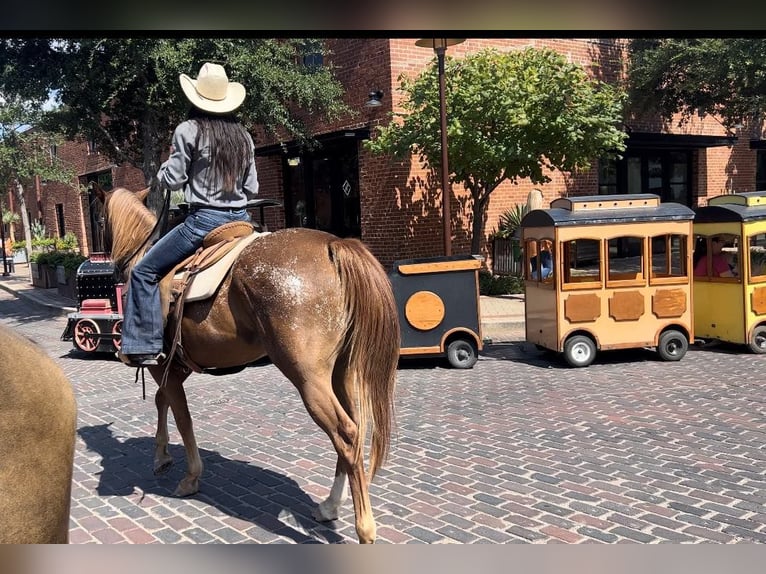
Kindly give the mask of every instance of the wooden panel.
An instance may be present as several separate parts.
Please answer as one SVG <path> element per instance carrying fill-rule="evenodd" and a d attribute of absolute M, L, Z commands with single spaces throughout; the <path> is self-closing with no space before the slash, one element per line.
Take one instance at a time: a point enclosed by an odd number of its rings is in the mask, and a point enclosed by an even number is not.
<path fill-rule="evenodd" d="M 756 287 L 753 291 L 751 295 L 751 307 L 754 313 L 761 315 L 766 314 L 766 287 Z"/>
<path fill-rule="evenodd" d="M 409 264 L 403 264 L 398 267 L 398 271 L 404 275 L 442 272 L 477 269 L 481 268 L 481 261 L 477 259 L 465 260 L 437 262 Z"/>
<path fill-rule="evenodd" d="M 564 317 L 571 323 L 595 321 L 600 316 L 601 310 L 601 305 L 599 296 L 593 293 L 589 294 L 575 294 L 569 295 L 565 301 Z"/>
<path fill-rule="evenodd" d="M 645 303 L 643 295 L 638 291 L 618 291 L 613 294 L 609 301 L 609 315 L 616 321 L 634 321 L 639 319 L 644 313 L 644 309 Z"/>
<path fill-rule="evenodd" d="M 430 291 L 419 291 L 410 296 L 405 305 L 405 316 L 410 325 L 414 328 L 424 331 L 430 330 L 436 327 L 443 321 L 445 314 L 445 307 L 441 297 Z"/>
<path fill-rule="evenodd" d="M 688 295 L 686 290 L 682 289 L 663 289 L 657 291 L 652 298 L 652 311 L 654 315 L 660 318 L 679 317 L 683 315 L 687 309 L 687 301 Z"/>

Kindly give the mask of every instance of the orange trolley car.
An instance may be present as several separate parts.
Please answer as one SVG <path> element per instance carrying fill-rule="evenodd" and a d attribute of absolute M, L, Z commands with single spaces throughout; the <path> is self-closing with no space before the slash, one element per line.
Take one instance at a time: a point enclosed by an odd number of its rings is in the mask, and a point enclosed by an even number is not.
<path fill-rule="evenodd" d="M 561 197 L 551 202 L 550 209 L 532 210 L 521 221 L 521 235 L 525 252 L 526 339 L 541 348 L 563 353 L 566 362 L 573 367 L 585 367 L 593 361 L 598 350 L 655 346 L 662 359 L 672 361 L 681 360 L 694 336 L 691 273 L 692 210 L 678 203 L 661 203 L 659 196 L 651 194 Z"/>

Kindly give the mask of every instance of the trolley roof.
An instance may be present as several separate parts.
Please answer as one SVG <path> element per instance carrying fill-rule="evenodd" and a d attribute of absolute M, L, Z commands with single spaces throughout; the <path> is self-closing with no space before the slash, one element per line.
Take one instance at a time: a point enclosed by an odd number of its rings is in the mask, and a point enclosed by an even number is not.
<path fill-rule="evenodd" d="M 756 191 L 721 195 L 708 199 L 708 206 L 696 208 L 695 223 L 740 222 L 766 220 L 766 191 Z"/>
<path fill-rule="evenodd" d="M 521 221 L 521 227 L 554 227 L 664 221 L 673 220 L 693 220 L 695 211 L 679 203 L 661 203 L 658 194 L 630 194 L 628 195 L 600 195 L 560 198 L 552 201 L 550 209 L 540 209 L 529 212 Z"/>

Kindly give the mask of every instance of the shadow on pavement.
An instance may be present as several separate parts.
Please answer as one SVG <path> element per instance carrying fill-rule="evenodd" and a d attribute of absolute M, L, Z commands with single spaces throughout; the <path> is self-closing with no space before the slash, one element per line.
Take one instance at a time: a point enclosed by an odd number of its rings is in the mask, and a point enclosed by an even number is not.
<path fill-rule="evenodd" d="M 192 497 L 211 505 L 228 515 L 250 522 L 269 532 L 290 538 L 297 543 L 345 543 L 345 539 L 335 531 L 333 523 L 319 523 L 311 517 L 311 512 L 317 505 L 294 481 L 281 474 L 261 468 L 247 462 L 228 459 L 213 451 L 199 449 L 205 467 L 200 483 L 200 492 Z M 99 483 L 96 489 L 99 495 L 128 497 L 138 491 L 162 497 L 174 498 L 172 493 L 185 471 L 185 454 L 182 446 L 170 444 L 169 450 L 176 462 L 164 476 L 153 476 L 151 469 L 154 447 L 154 437 L 119 439 L 115 437 L 109 424 L 81 427 L 77 431 L 89 450 L 100 455 L 103 471 L 99 473 Z M 296 523 L 296 529 L 285 522 L 285 514 L 289 520 Z"/>

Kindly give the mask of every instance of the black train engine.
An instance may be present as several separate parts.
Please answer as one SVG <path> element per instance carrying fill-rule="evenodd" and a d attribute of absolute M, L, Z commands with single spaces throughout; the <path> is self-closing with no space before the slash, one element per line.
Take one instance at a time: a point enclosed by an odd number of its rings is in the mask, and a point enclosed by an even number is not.
<path fill-rule="evenodd" d="M 92 253 L 89 258 L 81 264 L 76 273 L 76 285 L 77 311 L 69 314 L 66 328 L 61 336 L 61 340 L 72 341 L 75 348 L 86 353 L 108 352 L 113 353 L 120 349 L 122 325 L 123 321 L 121 292 L 124 285 L 115 281 L 115 266 L 109 257 L 102 253 Z"/>

